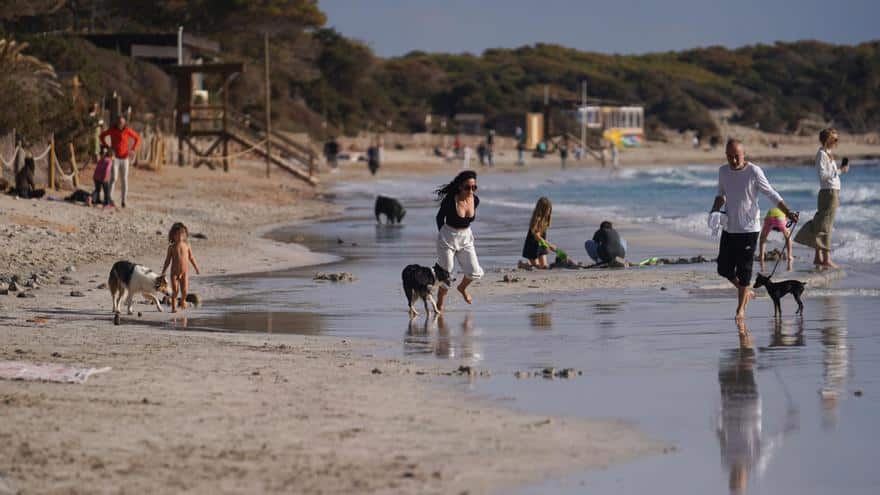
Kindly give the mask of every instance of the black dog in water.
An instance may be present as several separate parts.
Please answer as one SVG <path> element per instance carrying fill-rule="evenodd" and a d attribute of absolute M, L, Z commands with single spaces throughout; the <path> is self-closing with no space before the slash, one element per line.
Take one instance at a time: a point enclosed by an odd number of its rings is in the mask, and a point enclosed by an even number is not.
<path fill-rule="evenodd" d="M 795 314 L 802 314 L 804 305 L 801 300 L 801 296 L 805 288 L 806 283 L 795 280 L 788 280 L 775 283 L 770 280 L 770 278 L 759 273 L 757 276 L 754 288 L 766 287 L 768 293 L 774 304 L 774 315 L 782 316 L 780 299 L 790 292 L 798 304 L 798 309 Z"/>
<path fill-rule="evenodd" d="M 398 200 L 380 195 L 376 199 L 374 211 L 377 222 L 381 223 L 380 214 L 385 215 L 387 223 L 401 223 L 406 213 L 405 209 Z"/>
<path fill-rule="evenodd" d="M 417 299 L 421 298 L 424 303 L 426 312 L 430 312 L 431 308 L 436 314 L 440 313 L 432 294 L 433 289 L 435 284 L 439 282 L 447 284 L 451 283 L 450 273 L 437 264 L 432 268 L 424 267 L 416 264 L 412 264 L 405 267 L 402 272 L 403 289 L 408 301 L 410 315 L 413 317 L 419 315 L 414 306 Z"/>

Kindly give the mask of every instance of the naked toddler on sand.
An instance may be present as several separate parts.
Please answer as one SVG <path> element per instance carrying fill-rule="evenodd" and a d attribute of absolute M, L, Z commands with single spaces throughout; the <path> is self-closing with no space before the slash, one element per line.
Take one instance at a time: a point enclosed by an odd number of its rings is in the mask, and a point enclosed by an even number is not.
<path fill-rule="evenodd" d="M 180 309 L 187 309 L 186 299 L 189 287 L 188 266 L 192 264 L 197 274 L 201 273 L 188 241 L 188 228 L 182 223 L 178 222 L 171 226 L 169 233 L 169 245 L 162 272 L 163 277 L 170 266 L 170 282 L 172 290 L 171 307 L 172 314 L 177 311 L 176 305 L 180 296 Z"/>

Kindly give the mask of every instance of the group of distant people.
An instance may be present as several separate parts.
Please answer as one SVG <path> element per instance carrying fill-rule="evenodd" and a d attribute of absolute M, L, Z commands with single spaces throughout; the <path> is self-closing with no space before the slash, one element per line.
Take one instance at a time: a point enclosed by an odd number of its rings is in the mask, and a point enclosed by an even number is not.
<path fill-rule="evenodd" d="M 119 116 L 115 126 L 106 129 L 99 134 L 100 151 L 93 176 L 94 188 L 91 199 L 93 204 L 102 204 L 106 207 L 115 207 L 113 197 L 117 182 L 121 188 L 121 207 L 126 208 L 128 199 L 129 171 L 131 164 L 131 159 L 136 153 L 141 141 L 139 134 L 128 126 L 125 116 Z"/>
<path fill-rule="evenodd" d="M 126 208 L 128 197 L 128 180 L 131 161 L 141 142 L 140 136 L 127 123 L 125 117 L 119 116 L 116 126 L 101 131 L 97 136 L 98 151 L 94 152 L 95 168 L 93 175 L 94 189 L 90 195 L 87 191 L 76 191 L 74 196 L 83 195 L 77 200 L 92 204 L 103 204 L 106 208 L 115 206 L 113 195 L 117 182 L 121 188 L 121 206 Z M 37 189 L 35 182 L 36 165 L 33 156 L 29 154 L 25 158 L 23 168 L 16 174 L 16 186 L 13 193 L 24 198 L 39 198 L 45 195 L 45 189 Z"/>
<path fill-rule="evenodd" d="M 326 161 L 332 173 L 338 170 L 338 161 L 341 148 L 335 136 L 333 136 L 325 142 L 322 150 Z M 367 149 L 366 155 L 367 167 L 371 174 L 375 176 L 380 168 L 382 149 L 380 143 L 373 143 Z"/>
<path fill-rule="evenodd" d="M 759 262 L 763 263 L 766 240 L 771 231 L 779 231 L 785 236 L 788 265 L 792 269 L 791 243 L 794 225 L 799 221 L 799 213 L 792 210 L 772 186 L 761 168 L 747 160 L 743 143 L 736 139 L 729 139 L 725 149 L 727 164 L 719 168 L 717 193 L 710 210 L 708 222 L 710 229 L 721 232 L 717 262 L 717 272 L 737 289 L 738 301 L 735 315 L 738 322 L 744 320 L 747 305 L 755 295 L 750 287 L 756 248 L 760 239 Z M 441 205 L 437 215 L 438 237 L 437 248 L 440 267 L 451 272 L 457 261 L 465 275 L 458 288 L 467 303 L 473 300 L 466 290 L 472 281 L 480 278 L 483 273 L 478 260 L 470 225 L 474 221 L 479 203 L 476 171 L 465 170 L 436 192 Z M 839 204 L 840 176 L 848 171 L 848 161 L 845 157 L 839 167 L 832 152 L 839 140 L 838 132 L 830 127 L 819 134 L 821 146 L 816 155 L 816 166 L 820 184 L 817 213 L 793 236 L 794 241 L 815 249 L 814 264 L 819 270 L 838 266 L 831 261 L 831 237 L 836 212 Z M 547 253 L 562 251 L 549 241 L 547 233 L 551 224 L 552 204 L 548 198 L 540 197 L 533 211 L 521 254 L 529 267 L 547 268 Z M 626 256 L 627 244 L 609 221 L 604 221 L 584 247 L 596 264 L 604 264 Z M 758 202 L 758 193 L 765 195 L 774 205 L 761 222 Z M 438 295 L 438 307 L 442 309 L 449 287 L 442 287 Z"/>

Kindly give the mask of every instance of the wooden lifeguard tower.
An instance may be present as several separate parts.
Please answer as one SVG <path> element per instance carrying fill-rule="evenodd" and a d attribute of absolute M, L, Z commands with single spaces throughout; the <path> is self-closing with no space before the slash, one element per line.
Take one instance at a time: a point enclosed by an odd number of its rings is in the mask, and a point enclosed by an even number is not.
<path fill-rule="evenodd" d="M 212 64 L 195 64 L 170 66 L 165 69 L 176 78 L 177 90 L 175 130 L 178 141 L 178 165 L 185 166 L 184 147 L 188 147 L 197 155 L 193 166 L 198 167 L 203 164 L 212 169 L 215 168 L 211 158 L 218 146 L 222 147 L 222 161 L 225 172 L 229 170 L 228 147 L 230 139 L 228 120 L 229 113 L 228 96 L 229 81 L 233 75 L 243 72 L 245 66 L 241 63 L 216 63 Z M 200 102 L 195 101 L 194 74 L 218 74 L 222 79 L 222 103 L 212 105 L 208 101 Z M 211 140 L 207 148 L 201 150 L 192 138 L 207 138 Z"/>
<path fill-rule="evenodd" d="M 199 64 L 171 65 L 164 68 L 176 79 L 177 91 L 175 133 L 178 139 L 178 165 L 185 166 L 184 148 L 188 147 L 196 156 L 193 165 L 197 167 L 204 165 L 214 170 L 216 161 L 222 161 L 224 171 L 229 171 L 229 141 L 237 143 L 246 150 L 266 159 L 267 167 L 272 164 L 313 185 L 318 182 L 314 174 L 317 157 L 315 151 L 279 132 L 268 132 L 250 119 L 235 112 L 229 108 L 228 94 L 230 82 L 234 75 L 244 71 L 244 63 L 207 63 Z M 221 88 L 213 94 L 222 93 L 222 99 L 219 104 L 210 102 L 209 94 L 195 89 L 194 78 L 197 74 L 206 75 L 218 75 L 222 81 Z M 207 147 L 200 147 L 198 141 L 207 142 Z"/>

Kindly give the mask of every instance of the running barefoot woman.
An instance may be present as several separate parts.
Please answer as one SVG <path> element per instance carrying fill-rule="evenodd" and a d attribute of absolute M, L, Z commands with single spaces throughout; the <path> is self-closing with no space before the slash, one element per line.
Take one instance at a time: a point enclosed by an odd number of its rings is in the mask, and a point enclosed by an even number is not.
<path fill-rule="evenodd" d="M 728 219 L 726 228 L 722 232 L 717 263 L 718 274 L 727 279 L 738 289 L 738 302 L 736 317 L 738 321 L 744 319 L 748 302 L 755 295 L 750 287 L 755 250 L 762 224 L 757 194 L 759 191 L 772 201 L 789 219 L 797 221 L 799 215 L 789 209 L 778 192 L 773 189 L 761 168 L 746 161 L 743 144 L 738 140 L 730 139 L 726 147 L 726 156 L 728 164 L 719 168 L 718 190 L 710 214 L 710 224 L 713 215 L 720 216 L 720 208 L 725 205 Z"/>
<path fill-rule="evenodd" d="M 434 191 L 441 203 L 436 219 L 439 232 L 437 242 L 438 264 L 451 273 L 456 260 L 464 276 L 457 288 L 467 303 L 471 305 L 472 299 L 466 288 L 474 281 L 482 277 L 483 271 L 479 264 L 474 245 L 474 237 L 469 225 L 474 221 L 479 199 L 475 193 L 477 189 L 476 173 L 470 169 L 460 173 L 448 184 Z M 449 287 L 442 284 L 438 289 L 437 306 L 442 311 Z"/>

